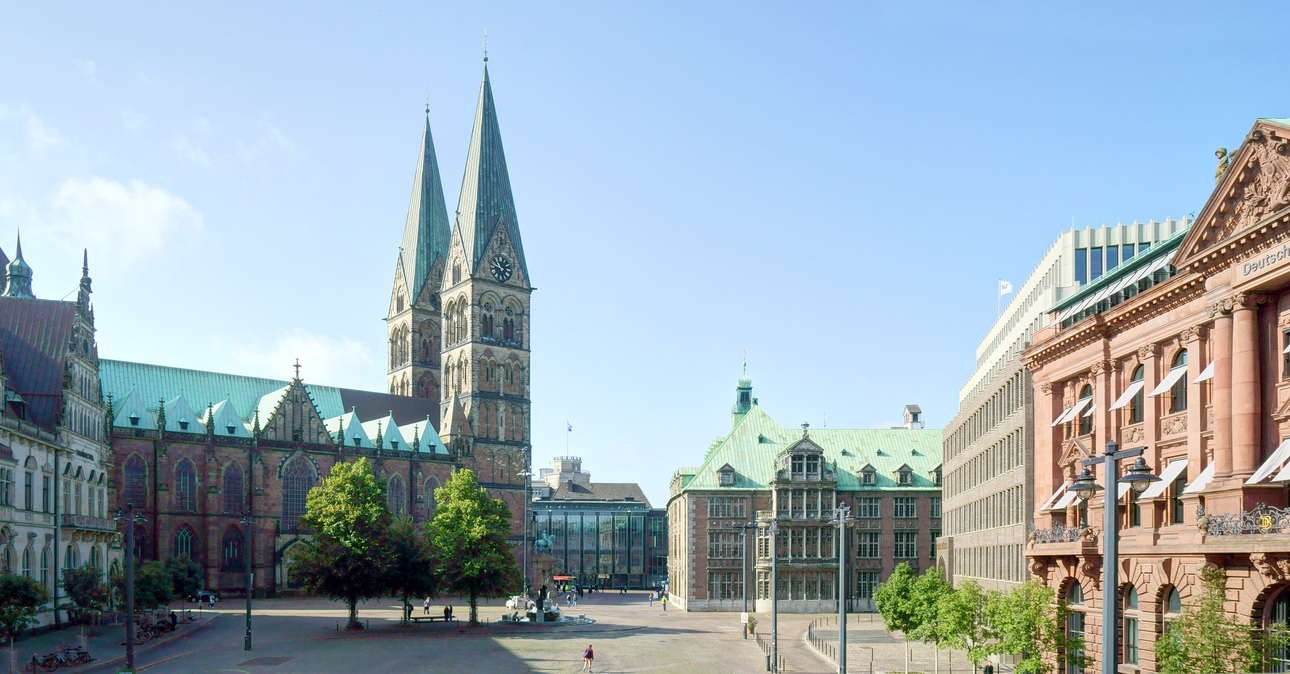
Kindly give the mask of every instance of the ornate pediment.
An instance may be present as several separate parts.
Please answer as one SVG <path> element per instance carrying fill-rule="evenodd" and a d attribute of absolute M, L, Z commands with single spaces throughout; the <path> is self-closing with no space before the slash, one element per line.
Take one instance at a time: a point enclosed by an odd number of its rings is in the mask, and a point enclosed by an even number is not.
<path fill-rule="evenodd" d="M 1284 422 L 1290 418 L 1290 391 L 1280 393 L 1284 398 L 1272 416 L 1273 419 L 1278 422 Z"/>
<path fill-rule="evenodd" d="M 1232 162 L 1179 249 L 1174 266 L 1186 267 L 1200 254 L 1243 231 L 1290 207 L 1290 128 L 1278 122 L 1259 120 L 1234 156 Z"/>
<path fill-rule="evenodd" d="M 1088 448 L 1084 447 L 1077 437 L 1073 437 L 1063 443 L 1063 450 L 1058 462 L 1059 467 L 1063 469 L 1063 474 L 1072 479 L 1079 472 L 1077 466 L 1083 459 L 1090 458 L 1092 455 Z"/>

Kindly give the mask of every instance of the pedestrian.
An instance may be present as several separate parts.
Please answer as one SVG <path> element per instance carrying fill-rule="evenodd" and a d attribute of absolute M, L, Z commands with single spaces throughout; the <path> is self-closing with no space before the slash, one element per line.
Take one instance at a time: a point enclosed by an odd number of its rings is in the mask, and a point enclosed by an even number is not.
<path fill-rule="evenodd" d="M 649 606 L 652 608 L 654 596 L 655 595 L 651 592 L 649 595 Z"/>
<path fill-rule="evenodd" d="M 983 669 L 983 674 L 994 674 L 994 668 L 991 662 L 987 661 Z"/>
<path fill-rule="evenodd" d="M 430 613 L 431 599 L 428 595 L 424 601 L 423 606 L 423 615 L 427 615 Z"/>
<path fill-rule="evenodd" d="M 594 659 L 594 652 L 592 646 L 588 645 L 584 650 L 583 657 L 583 671 L 591 672 Z"/>
<path fill-rule="evenodd" d="M 661 599 L 662 607 L 663 611 L 666 611 L 667 604 L 668 602 L 667 597 L 668 596 L 664 595 Z"/>

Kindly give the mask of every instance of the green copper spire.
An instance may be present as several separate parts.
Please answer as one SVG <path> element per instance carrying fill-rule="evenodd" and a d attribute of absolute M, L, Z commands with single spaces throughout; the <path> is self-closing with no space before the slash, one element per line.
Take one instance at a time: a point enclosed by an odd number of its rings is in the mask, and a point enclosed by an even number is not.
<path fill-rule="evenodd" d="M 412 302 L 419 296 L 435 262 L 445 256 L 448 246 L 450 230 L 442 184 L 432 139 L 427 107 L 426 118 L 420 155 L 417 164 L 411 198 L 400 255 L 400 261 L 409 286 Z"/>
<path fill-rule="evenodd" d="M 518 264 L 527 280 L 528 275 L 498 123 L 487 69 L 485 65 L 459 201 L 456 225 L 459 229 L 465 249 L 471 257 L 471 269 L 476 270 L 498 226 L 505 227 L 518 258 Z"/>
<path fill-rule="evenodd" d="M 5 293 L 5 297 L 13 297 L 35 299 L 32 289 L 32 271 L 23 258 L 20 236 L 20 232 L 17 239 L 15 258 L 7 265 L 7 287 Z"/>

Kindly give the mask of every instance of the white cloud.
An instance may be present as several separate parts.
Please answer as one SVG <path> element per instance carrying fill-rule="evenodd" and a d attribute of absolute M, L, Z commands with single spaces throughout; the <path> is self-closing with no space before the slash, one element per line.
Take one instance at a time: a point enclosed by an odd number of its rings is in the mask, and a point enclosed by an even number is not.
<path fill-rule="evenodd" d="M 262 125 L 268 138 L 281 149 L 289 154 L 294 154 L 296 151 L 296 146 L 274 125 L 266 119 L 262 120 Z"/>
<path fill-rule="evenodd" d="M 202 216 L 186 201 L 160 188 L 135 180 L 126 184 L 99 177 L 65 179 L 59 184 L 51 197 L 48 232 L 52 241 L 75 251 L 87 246 L 100 255 L 115 258 L 127 263 L 157 254 L 165 247 L 175 243 L 181 244 L 195 237 L 203 228 Z"/>
<path fill-rule="evenodd" d="M 12 119 L 22 126 L 33 153 L 43 154 L 46 149 L 66 144 L 66 142 L 55 128 L 36 115 L 29 106 L 23 105 L 16 108 L 0 105 L 0 123 Z"/>
<path fill-rule="evenodd" d="M 128 110 L 122 110 L 122 122 L 127 131 L 133 134 L 138 134 L 147 127 L 148 119 L 144 114 L 135 112 Z"/>
<path fill-rule="evenodd" d="M 97 68 L 95 61 L 87 59 L 79 59 L 75 61 L 77 66 L 82 72 L 85 77 L 90 80 L 94 80 L 96 78 Z"/>
<path fill-rule="evenodd" d="M 372 371 L 376 371 L 376 361 L 368 347 L 360 342 L 345 336 L 334 337 L 330 335 L 314 333 L 300 327 L 279 333 L 268 345 L 252 336 L 239 341 L 237 345 L 224 349 L 217 345 L 215 350 L 226 350 L 233 370 L 269 377 L 288 378 L 293 374 L 292 366 L 299 358 L 302 379 L 315 383 L 368 389 Z"/>
<path fill-rule="evenodd" d="M 191 139 L 186 134 L 178 134 L 171 143 L 171 148 L 179 154 L 193 161 L 206 166 L 210 165 L 209 157 L 204 148 L 201 144 Z"/>

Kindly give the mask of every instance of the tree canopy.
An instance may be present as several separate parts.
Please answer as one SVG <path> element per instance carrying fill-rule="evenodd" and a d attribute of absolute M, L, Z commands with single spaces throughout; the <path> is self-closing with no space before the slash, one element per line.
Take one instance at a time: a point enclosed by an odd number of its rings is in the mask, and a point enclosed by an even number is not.
<path fill-rule="evenodd" d="M 1013 670 L 1019 674 L 1052 674 L 1058 664 L 1055 654 L 1060 654 L 1063 661 L 1085 668 L 1090 659 L 1084 651 L 1084 643 L 1080 637 L 1067 637 L 1065 626 L 1069 612 L 1064 601 L 1057 601 L 1055 591 L 1034 578 L 986 604 L 986 618 L 998 640 L 991 644 L 990 652 L 1018 654 L 1020 658 Z"/>
<path fill-rule="evenodd" d="M 29 577 L 6 573 L 0 573 L 0 633 L 11 640 L 34 623 L 39 612 L 50 600 L 49 594 L 41 584 Z"/>
<path fill-rule="evenodd" d="M 428 535 L 407 516 L 393 520 L 387 532 L 386 551 L 390 561 L 385 586 L 403 601 L 405 622 L 411 609 L 411 597 L 432 596 L 437 593 L 437 579 L 435 575 L 435 561 Z"/>
<path fill-rule="evenodd" d="M 521 576 L 507 538 L 510 533 L 510 511 L 502 501 L 492 498 L 482 491 L 473 472 L 464 468 L 455 472 L 445 485 L 435 490 L 435 497 L 439 505 L 428 528 L 431 545 L 436 549 L 438 562 L 436 566 L 442 589 L 470 597 L 470 624 L 478 624 L 477 601 L 479 597 L 492 598 L 505 596 L 508 591 L 519 591 Z"/>
<path fill-rule="evenodd" d="M 1159 670 L 1165 674 L 1202 674 L 1210 672 L 1269 671 L 1261 668 L 1249 627 L 1244 627 L 1224 607 L 1226 596 L 1226 575 L 1221 569 L 1207 567 L 1201 570 L 1201 591 L 1195 603 L 1186 606 L 1178 618 L 1168 623 L 1166 634 L 1155 644 Z"/>
<path fill-rule="evenodd" d="M 62 586 L 75 609 L 75 613 L 82 617 L 91 615 L 101 610 L 106 604 L 108 600 L 107 589 L 102 577 L 103 573 L 99 568 L 87 564 L 81 567 L 64 569 L 62 573 Z"/>

